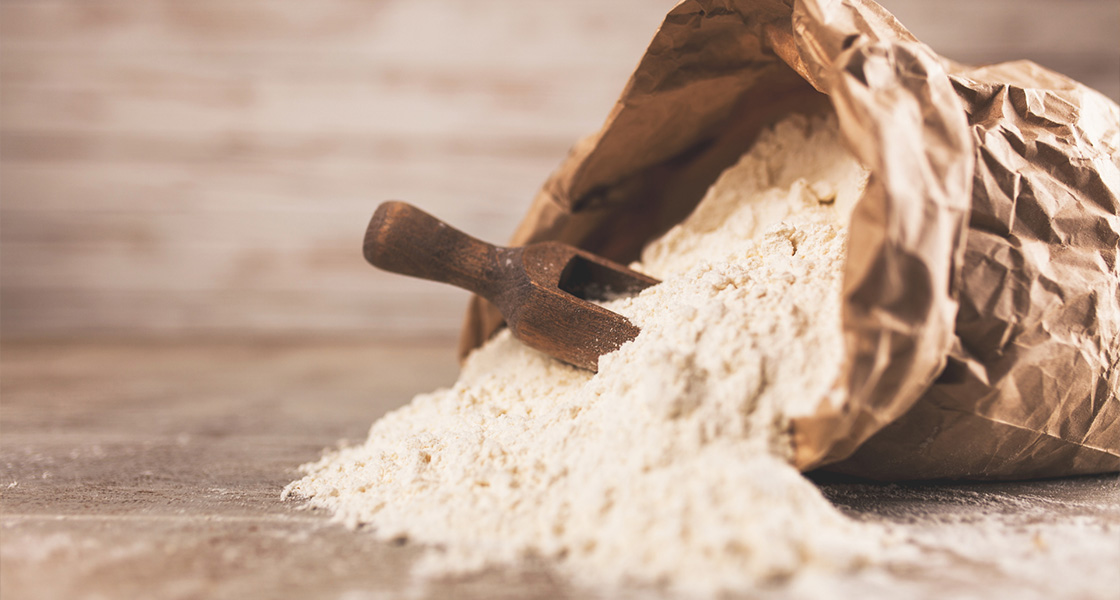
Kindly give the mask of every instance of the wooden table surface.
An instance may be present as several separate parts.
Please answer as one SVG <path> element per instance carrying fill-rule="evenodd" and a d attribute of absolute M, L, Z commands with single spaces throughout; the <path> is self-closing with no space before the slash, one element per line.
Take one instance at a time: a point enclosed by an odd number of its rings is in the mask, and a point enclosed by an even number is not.
<path fill-rule="evenodd" d="M 583 598 L 541 565 L 521 571 L 494 570 L 477 576 L 419 586 L 408 574 L 419 549 L 375 542 L 371 535 L 330 523 L 325 513 L 300 510 L 299 502 L 279 500 L 282 487 L 298 476 L 296 468 L 343 439 L 362 440 L 372 420 L 418 393 L 452 381 L 456 370 L 450 343 L 271 342 L 29 342 L 4 344 L 0 354 L 0 595 L 4 600 L 104 598 L 188 599 L 193 598 L 464 598 Z M 1085 539 L 1100 544 L 1101 528 L 1111 527 L 1118 551 L 1110 555 L 1073 554 L 1082 568 L 1109 569 L 1120 554 L 1120 483 L 1112 476 L 1019 483 L 896 485 L 821 481 L 825 494 L 856 519 L 886 519 L 928 537 L 975 526 L 978 536 L 1013 536 L 1032 527 L 1089 524 Z M 954 567 L 912 571 L 886 586 L 856 578 L 839 581 L 861 597 L 945 598 L 1015 593 L 1019 597 L 1033 597 L 1012 572 L 1003 572 L 962 549 Z M 1070 556 L 1070 539 L 1048 541 Z M 1000 528 L 990 532 L 980 525 L 995 515 Z M 788 598 L 779 589 L 761 597 Z"/>

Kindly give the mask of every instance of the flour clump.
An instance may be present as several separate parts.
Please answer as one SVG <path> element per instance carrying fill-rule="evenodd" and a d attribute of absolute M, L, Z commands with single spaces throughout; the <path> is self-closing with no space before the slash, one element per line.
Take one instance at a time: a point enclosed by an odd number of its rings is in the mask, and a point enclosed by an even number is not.
<path fill-rule="evenodd" d="M 789 462 L 788 419 L 839 401 L 844 352 L 840 313 L 848 214 L 867 182 L 867 171 L 844 150 L 833 118 L 794 116 L 761 133 L 751 150 L 721 175 L 690 217 L 646 248 L 636 268 L 664 281 L 638 295 L 606 304 L 641 328 L 639 337 L 600 359 L 598 374 L 576 369 L 527 348 L 503 331 L 469 357 L 455 386 L 420 396 L 375 423 L 365 444 L 336 450 L 304 468 L 305 477 L 285 489 L 353 525 L 368 524 L 380 538 L 405 537 L 435 547 L 417 568 L 431 574 L 459 573 L 541 556 L 586 585 L 651 584 L 686 592 L 715 593 L 824 572 L 848 571 L 874 561 L 883 544 L 878 532 L 844 517 Z"/>

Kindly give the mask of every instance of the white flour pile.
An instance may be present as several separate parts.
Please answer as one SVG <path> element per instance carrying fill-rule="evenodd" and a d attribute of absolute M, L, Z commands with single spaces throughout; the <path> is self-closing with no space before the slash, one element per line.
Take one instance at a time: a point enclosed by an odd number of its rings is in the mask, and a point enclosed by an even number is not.
<path fill-rule="evenodd" d="M 572 368 L 524 347 L 504 331 L 470 357 L 453 388 L 422 395 L 375 423 L 365 444 L 336 451 L 303 468 L 307 475 L 284 491 L 331 510 L 347 524 L 371 524 L 379 537 L 404 537 L 436 547 L 419 568 L 433 574 L 465 572 L 535 556 L 554 560 L 558 568 L 591 585 L 637 582 L 692 592 L 717 592 L 818 573 L 849 570 L 874 561 L 882 545 L 877 531 L 843 517 L 787 461 L 786 421 L 830 399 L 843 358 L 839 308 L 848 211 L 866 184 L 866 171 L 841 147 L 834 122 L 793 117 L 762 134 L 752 150 L 722 175 L 690 219 L 647 248 L 637 268 L 664 280 L 636 297 L 607 304 L 642 328 L 637 339 L 602 359 L 598 375 Z"/>

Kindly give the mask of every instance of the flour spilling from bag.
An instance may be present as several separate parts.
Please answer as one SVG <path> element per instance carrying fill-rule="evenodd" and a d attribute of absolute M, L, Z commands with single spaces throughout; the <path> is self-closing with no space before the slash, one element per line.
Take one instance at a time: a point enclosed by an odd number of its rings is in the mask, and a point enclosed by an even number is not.
<path fill-rule="evenodd" d="M 788 420 L 835 400 L 844 357 L 840 312 L 848 213 L 866 185 L 867 173 L 842 147 L 834 120 L 793 116 L 762 133 L 750 152 L 722 174 L 689 219 L 646 248 L 636 268 L 664 281 L 635 297 L 613 300 L 606 305 L 642 328 L 639 337 L 601 359 L 597 375 L 571 367 L 527 348 L 503 331 L 469 357 L 455 386 L 420 396 L 375 423 L 365 444 L 335 451 L 303 469 L 307 475 L 284 491 L 331 511 L 350 525 L 367 524 L 383 539 L 405 538 L 436 547 L 417 568 L 431 575 L 461 573 L 542 556 L 587 584 L 654 583 L 685 591 L 716 592 L 818 572 L 847 571 L 875 561 L 883 546 L 882 531 L 845 518 L 789 462 Z"/>

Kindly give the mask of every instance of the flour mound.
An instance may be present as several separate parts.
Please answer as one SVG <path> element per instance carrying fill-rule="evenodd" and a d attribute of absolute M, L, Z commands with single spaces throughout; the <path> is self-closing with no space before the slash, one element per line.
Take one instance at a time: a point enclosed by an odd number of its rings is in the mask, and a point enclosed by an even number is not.
<path fill-rule="evenodd" d="M 407 537 L 436 547 L 417 568 L 428 574 L 460 573 L 541 556 L 587 585 L 658 584 L 683 592 L 716 593 L 817 573 L 851 570 L 874 560 L 882 544 L 879 532 L 841 516 L 789 463 L 788 420 L 836 399 L 844 353 L 840 319 L 840 297 L 849 210 L 866 184 L 867 172 L 841 147 L 833 120 L 792 117 L 763 133 L 751 151 L 721 176 L 689 219 L 649 246 L 635 267 L 664 280 L 636 296 L 606 304 L 642 328 L 639 337 L 601 360 L 598 374 L 575 369 L 527 348 L 503 331 L 469 357 L 455 386 L 421 396 L 375 423 L 365 444 L 336 451 L 303 468 L 306 476 L 285 489 L 353 525 L 368 523 L 381 538 Z"/>

